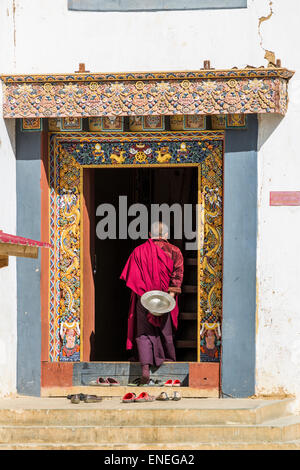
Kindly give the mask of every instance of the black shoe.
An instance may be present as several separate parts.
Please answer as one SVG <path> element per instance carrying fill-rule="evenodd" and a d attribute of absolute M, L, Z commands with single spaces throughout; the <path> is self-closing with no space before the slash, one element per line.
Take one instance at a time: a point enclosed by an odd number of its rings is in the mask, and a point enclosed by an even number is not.
<path fill-rule="evenodd" d="M 86 403 L 94 403 L 102 401 L 102 397 L 94 395 L 85 395 L 85 397 L 83 401 Z"/>
<path fill-rule="evenodd" d="M 71 399 L 71 403 L 74 404 L 79 404 L 80 402 L 80 395 L 78 394 L 74 394 L 76 395 L 72 395 L 70 401 Z"/>
<path fill-rule="evenodd" d="M 81 393 L 79 394 L 72 394 L 67 396 L 67 400 L 68 399 L 72 400 L 73 397 L 79 397 L 80 402 L 81 401 L 85 400 L 84 399 L 87 395 Z"/>

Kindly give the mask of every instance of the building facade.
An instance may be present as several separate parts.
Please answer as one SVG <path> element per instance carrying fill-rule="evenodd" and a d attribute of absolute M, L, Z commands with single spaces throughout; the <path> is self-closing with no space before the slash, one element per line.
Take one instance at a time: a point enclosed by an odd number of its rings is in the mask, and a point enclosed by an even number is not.
<path fill-rule="evenodd" d="M 1 39 L 0 69 L 2 80 L 0 134 L 1 202 L 0 227 L 3 231 L 53 243 L 53 251 L 41 251 L 38 260 L 10 259 L 9 266 L 0 270 L 0 333 L 1 395 L 20 394 L 39 395 L 53 373 L 58 386 L 62 376 L 75 373 L 91 358 L 89 341 L 93 328 L 83 311 L 94 293 L 86 282 L 92 268 L 79 256 L 63 257 L 61 247 L 55 252 L 55 243 L 62 238 L 61 215 L 66 213 L 65 224 L 77 203 L 65 196 L 69 190 L 84 196 L 78 178 L 88 166 L 154 164 L 165 166 L 167 161 L 129 159 L 130 149 L 145 142 L 159 156 L 170 155 L 169 166 L 186 164 L 184 155 L 175 160 L 174 153 L 201 143 L 202 153 L 188 155 L 189 163 L 198 167 L 198 188 L 205 199 L 217 187 L 221 200 L 217 226 L 207 219 L 207 231 L 219 233 L 219 248 L 208 258 L 210 243 L 207 234 L 206 261 L 213 269 L 210 288 L 204 287 L 205 256 L 198 254 L 198 293 L 197 358 L 188 362 L 221 366 L 218 386 L 223 396 L 240 397 L 258 395 L 300 395 L 299 355 L 300 351 L 298 304 L 297 216 L 299 211 L 297 130 L 300 113 L 300 97 L 297 71 L 300 66 L 295 50 L 300 38 L 296 19 L 300 7 L 296 1 L 221 1 L 208 3 L 204 1 L 176 2 L 178 11 L 171 2 L 153 2 L 152 8 L 139 10 L 139 2 L 119 1 L 117 7 L 102 1 L 45 1 L 3 0 L 0 11 Z M 207 358 L 199 332 L 205 329 L 217 332 L 216 323 L 220 327 L 218 360 Z M 119 115 L 125 125 L 114 134 L 91 129 L 91 119 Z M 162 116 L 166 127 L 142 127 L 130 133 L 130 117 Z M 65 323 L 79 343 L 69 362 L 63 354 L 62 329 Z M 204 119 L 195 131 L 187 127 L 172 128 L 172 116 L 196 116 Z M 53 267 L 75 262 L 80 266 L 65 285 Z M 81 206 L 81 224 L 75 227 L 71 244 L 66 247 L 76 249 L 76 234 L 83 234 L 85 207 Z M 76 305 L 71 308 L 64 294 L 69 288 Z M 80 74 L 79 63 L 86 64 Z M 90 248 L 80 245 L 81 252 Z M 85 153 L 78 147 L 83 143 Z"/>

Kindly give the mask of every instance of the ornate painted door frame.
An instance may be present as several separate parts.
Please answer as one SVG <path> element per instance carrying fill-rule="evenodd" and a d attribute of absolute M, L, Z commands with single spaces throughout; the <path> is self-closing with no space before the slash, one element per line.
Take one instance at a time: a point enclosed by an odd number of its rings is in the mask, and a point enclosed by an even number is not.
<path fill-rule="evenodd" d="M 47 361 L 52 362 L 75 362 L 85 360 L 84 346 L 91 331 L 86 320 L 83 286 L 84 258 L 84 246 L 83 219 L 84 215 L 83 176 L 83 168 L 121 168 L 149 166 L 153 167 L 194 166 L 198 167 L 198 202 L 200 206 L 198 249 L 198 307 L 197 358 L 198 362 L 220 362 L 220 352 L 222 309 L 222 275 L 223 179 L 224 133 L 214 131 L 179 132 L 103 133 L 81 132 L 49 134 L 49 237 L 52 245 L 49 264 L 49 309 L 47 313 L 48 328 L 43 337 L 43 351 L 47 350 Z M 209 331 L 215 335 L 215 349 L 208 349 L 205 340 L 206 336 Z"/>

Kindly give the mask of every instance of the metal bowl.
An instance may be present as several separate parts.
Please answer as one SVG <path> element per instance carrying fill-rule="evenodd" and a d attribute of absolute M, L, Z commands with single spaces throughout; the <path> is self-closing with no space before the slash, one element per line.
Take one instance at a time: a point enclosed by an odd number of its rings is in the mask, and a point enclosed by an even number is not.
<path fill-rule="evenodd" d="M 141 298 L 141 302 L 144 307 L 152 314 L 156 316 L 160 316 L 166 313 L 171 311 L 175 308 L 176 304 L 174 297 L 167 293 L 162 291 L 156 290 L 152 290 L 154 291 L 149 291 L 144 294 Z"/>

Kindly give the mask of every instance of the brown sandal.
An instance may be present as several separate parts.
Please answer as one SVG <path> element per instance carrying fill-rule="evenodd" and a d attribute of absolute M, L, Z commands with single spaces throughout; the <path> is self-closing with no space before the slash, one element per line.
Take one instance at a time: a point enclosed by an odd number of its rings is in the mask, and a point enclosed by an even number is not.
<path fill-rule="evenodd" d="M 155 398 L 157 399 L 155 400 L 162 401 L 168 401 L 169 399 L 169 397 L 167 393 L 165 392 L 161 392 L 159 396 Z"/>

